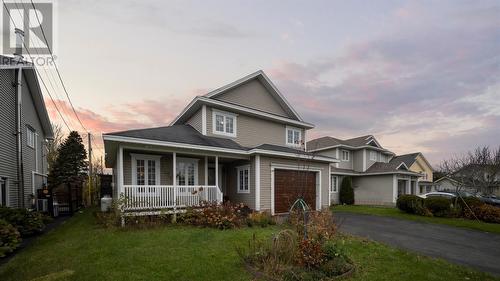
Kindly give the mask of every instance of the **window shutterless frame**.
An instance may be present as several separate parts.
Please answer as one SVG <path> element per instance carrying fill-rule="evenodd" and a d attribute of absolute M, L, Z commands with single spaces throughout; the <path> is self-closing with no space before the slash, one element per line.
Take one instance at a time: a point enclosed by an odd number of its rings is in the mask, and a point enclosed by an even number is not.
<path fill-rule="evenodd" d="M 237 137 L 237 114 L 216 110 L 212 110 L 212 133 L 215 134 L 233 137 Z"/>
<path fill-rule="evenodd" d="M 302 138 L 303 138 L 302 134 L 302 130 L 299 128 L 294 127 L 286 126 L 285 137 L 286 145 L 296 147 L 300 147 L 302 144 Z"/>
<path fill-rule="evenodd" d="M 338 191 L 338 176 L 332 175 L 331 176 L 331 180 L 330 193 L 337 193 Z"/>
<path fill-rule="evenodd" d="M 237 167 L 237 193 L 250 193 L 250 165 L 243 165 L 245 166 L 241 166 Z"/>
<path fill-rule="evenodd" d="M 344 161 L 349 161 L 350 157 L 350 151 L 346 150 L 341 150 L 341 156 L 342 156 L 341 160 Z"/>

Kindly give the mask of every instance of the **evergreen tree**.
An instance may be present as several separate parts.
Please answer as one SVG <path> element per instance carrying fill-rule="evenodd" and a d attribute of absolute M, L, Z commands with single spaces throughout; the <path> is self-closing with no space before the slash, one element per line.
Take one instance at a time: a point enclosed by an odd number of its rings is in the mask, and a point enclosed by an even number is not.
<path fill-rule="evenodd" d="M 354 191 L 352 185 L 352 181 L 351 177 L 347 176 L 343 178 L 339 194 L 339 199 L 341 204 L 345 204 L 350 205 L 354 204 Z"/>
<path fill-rule="evenodd" d="M 48 176 L 48 182 L 51 187 L 55 187 L 59 185 L 77 181 L 83 181 L 84 178 L 88 170 L 87 154 L 81 137 L 76 131 L 72 131 L 69 135 L 59 147 L 57 152 L 57 156 L 52 168 L 51 169 Z"/>

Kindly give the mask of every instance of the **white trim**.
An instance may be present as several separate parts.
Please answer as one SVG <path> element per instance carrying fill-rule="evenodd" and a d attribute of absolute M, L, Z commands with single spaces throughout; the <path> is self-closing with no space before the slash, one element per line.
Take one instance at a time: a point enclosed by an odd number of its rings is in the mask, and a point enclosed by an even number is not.
<path fill-rule="evenodd" d="M 338 148 L 336 148 L 336 157 L 335 158 L 339 161 L 340 161 L 339 157 L 339 153 L 340 149 Z M 336 164 L 335 162 L 336 167 L 339 168 L 339 162 L 337 162 Z"/>
<path fill-rule="evenodd" d="M 173 152 L 172 163 L 172 168 L 173 172 L 172 177 L 172 182 L 174 187 L 174 191 L 176 190 L 177 182 L 177 153 L 175 152 Z"/>
<path fill-rule="evenodd" d="M 340 175 L 359 176 L 364 176 L 379 175 L 398 174 L 414 176 L 420 176 L 417 173 L 409 171 L 396 171 L 384 172 L 366 173 L 359 172 L 361 173 L 355 173 L 340 171 L 333 171 L 330 173 Z"/>
<path fill-rule="evenodd" d="M 395 173 L 393 176 L 393 203 L 396 203 L 397 198 L 398 194 L 398 187 L 397 176 Z"/>
<path fill-rule="evenodd" d="M 331 171 L 331 167 L 329 164 L 329 185 L 328 183 L 329 187 L 330 187 L 332 183 L 331 180 L 332 175 Z M 331 193 L 329 189 L 328 196 L 328 206 L 332 205 L 331 204 Z"/>
<path fill-rule="evenodd" d="M 218 189 L 219 187 L 219 171 L 218 173 L 219 165 L 218 156 L 215 156 L 215 185 L 216 185 Z"/>
<path fill-rule="evenodd" d="M 285 142 L 287 146 L 298 148 L 302 147 L 303 138 L 302 133 L 302 129 L 295 127 L 290 126 L 286 126 L 285 135 Z M 295 136 L 295 132 L 298 132 L 299 134 L 299 143 L 297 144 L 293 142 L 291 144 L 288 140 L 288 131 L 292 131 L 293 132 L 292 137 L 292 142 Z"/>
<path fill-rule="evenodd" d="M 317 172 L 316 177 L 317 178 L 316 183 L 316 210 L 321 210 L 322 206 L 322 186 L 321 181 L 323 168 L 298 166 L 283 164 L 275 163 L 271 163 L 271 215 L 275 215 L 275 194 L 274 196 L 275 190 L 275 169 L 291 170 L 306 171 L 310 171 Z"/>
<path fill-rule="evenodd" d="M 35 172 L 39 173 L 38 153 L 38 135 L 35 131 L 34 142 L 35 158 Z"/>
<path fill-rule="evenodd" d="M 321 148 L 313 149 L 314 150 L 309 150 L 309 152 L 315 152 L 322 151 L 334 148 L 342 148 L 354 150 L 359 150 L 364 148 L 368 148 L 388 153 L 392 155 L 396 155 L 394 153 L 386 149 L 374 147 L 372 146 L 362 145 L 364 146 L 352 146 L 340 144 L 336 144 L 338 145 L 329 146 Z"/>
<path fill-rule="evenodd" d="M 339 190 L 338 177 L 339 176 L 330 174 L 330 180 L 329 193 L 338 193 Z M 331 180 L 334 176 L 336 179 L 336 184 L 335 189 L 333 192 L 331 188 L 332 188 L 332 182 Z"/>
<path fill-rule="evenodd" d="M 26 126 L 26 145 L 29 147 L 34 149 L 35 147 L 35 136 L 36 132 L 31 126 L 27 125 Z"/>
<path fill-rule="evenodd" d="M 207 114 L 206 105 L 203 105 L 202 108 L 202 133 L 203 135 L 207 135 Z"/>
<path fill-rule="evenodd" d="M 256 155 L 255 158 L 255 209 L 256 211 L 260 211 L 260 155 Z"/>
<path fill-rule="evenodd" d="M 266 118 L 270 120 L 277 121 L 287 124 L 289 124 L 311 129 L 314 128 L 314 125 L 302 121 L 298 121 L 285 117 L 245 107 L 225 102 L 204 97 L 196 97 L 176 118 L 169 125 L 174 125 L 178 123 L 182 116 L 186 114 L 188 110 L 192 107 L 199 101 L 204 103 L 204 104 L 227 108 L 231 110 L 250 114 Z"/>
<path fill-rule="evenodd" d="M 208 156 L 205 156 L 204 161 L 205 165 L 204 163 L 204 179 L 205 185 L 208 185 Z"/>
<path fill-rule="evenodd" d="M 405 163 L 404 162 L 400 162 L 402 163 L 398 165 L 396 169 L 398 170 L 401 166 L 404 166 L 408 171 L 409 169 Z"/>
<path fill-rule="evenodd" d="M 160 165 L 161 159 L 161 155 L 138 154 L 134 153 L 130 153 L 131 159 L 131 171 L 132 185 L 137 185 L 137 160 L 144 160 L 144 185 L 149 185 L 149 176 L 148 172 L 149 160 L 155 161 L 155 185 L 161 185 L 160 181 L 161 169 Z"/>
<path fill-rule="evenodd" d="M 342 158 L 341 161 L 345 162 L 349 162 L 351 157 L 350 156 L 351 151 L 347 150 L 341 150 L 342 154 Z M 347 159 L 344 159 L 344 153 L 342 152 L 347 152 Z"/>
<path fill-rule="evenodd" d="M 364 140 L 367 140 L 367 143 L 365 144 L 369 145 L 372 141 L 373 142 L 380 148 L 382 148 L 382 147 L 378 141 L 376 140 L 374 136 L 371 135 L 369 136 Z"/>
<path fill-rule="evenodd" d="M 178 183 L 177 173 L 176 175 L 175 173 L 175 177 L 176 185 L 183 186 L 195 186 L 199 184 L 198 182 L 199 174 L 199 159 L 195 158 L 183 157 L 176 157 L 176 172 L 177 172 L 177 168 L 179 165 L 179 163 L 189 163 L 194 164 L 193 185 L 189 185 L 189 181 L 187 176 L 185 173 L 185 184 L 182 185 Z"/>
<path fill-rule="evenodd" d="M 363 172 L 365 172 L 367 168 L 366 150 L 367 149 L 363 149 L 363 161 L 362 166 Z"/>
<path fill-rule="evenodd" d="M 117 155 L 118 169 L 118 190 L 117 195 L 120 196 L 123 191 L 124 178 L 123 165 L 123 148 L 120 144 L 119 146 Z"/>
<path fill-rule="evenodd" d="M 235 87 L 248 81 L 258 77 L 262 77 L 265 81 L 272 89 L 282 100 L 294 116 L 296 118 L 302 121 L 302 119 L 298 113 L 294 109 L 291 105 L 267 76 L 262 70 L 259 70 L 235 81 L 208 93 L 204 96 L 210 98 L 219 95 Z"/>
<path fill-rule="evenodd" d="M 233 137 L 237 137 L 237 114 L 231 113 L 229 112 L 212 109 L 212 133 L 217 135 L 221 135 Z M 216 128 L 216 115 L 218 115 L 222 116 L 224 120 L 223 123 L 223 128 L 224 132 L 217 131 Z M 230 133 L 226 132 L 226 118 L 231 118 L 233 121 L 233 133 Z"/>
<path fill-rule="evenodd" d="M 250 165 L 244 165 L 236 167 L 237 171 L 237 193 L 240 194 L 250 194 L 251 178 L 251 170 Z M 241 185 L 240 178 L 240 172 L 243 171 L 248 171 L 248 190 L 240 189 Z"/>
<path fill-rule="evenodd" d="M 263 149 L 253 149 L 248 151 L 244 150 L 223 148 L 208 146 L 196 145 L 163 141 L 151 140 L 137 138 L 118 136 L 108 135 L 104 135 L 103 138 L 104 141 L 116 141 L 139 144 L 152 145 L 166 146 L 178 148 L 183 148 L 197 150 L 202 150 L 214 152 L 220 152 L 233 154 L 246 155 L 263 154 L 267 155 L 280 156 L 312 160 L 322 161 L 334 163 L 339 161 L 329 157 L 325 157 L 317 155 L 307 155 L 284 152 L 280 152 L 267 150 Z"/>

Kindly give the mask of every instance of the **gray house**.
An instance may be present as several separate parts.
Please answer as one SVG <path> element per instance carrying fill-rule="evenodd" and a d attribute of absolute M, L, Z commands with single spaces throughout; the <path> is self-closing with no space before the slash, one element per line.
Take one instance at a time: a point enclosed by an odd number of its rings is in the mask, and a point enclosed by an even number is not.
<path fill-rule="evenodd" d="M 308 152 L 323 156 L 332 157 L 341 160 L 331 168 L 331 204 L 335 204 L 339 203 L 338 191 L 344 176 L 351 176 L 355 193 L 355 204 L 380 205 L 394 205 L 398 196 L 402 194 L 418 194 L 419 179 L 423 174 L 417 166 L 413 167 L 419 157 L 420 153 L 397 156 L 392 152 L 382 147 L 376 139 L 370 135 L 363 136 L 344 140 L 332 137 L 323 137 L 307 142 L 307 148 Z"/>
<path fill-rule="evenodd" d="M 51 125 L 35 70 L 31 64 L 10 57 L 0 56 L 0 192 L 0 205 L 14 207 L 31 207 L 31 198 L 46 182 L 47 165 L 46 156 L 46 141 L 52 138 L 53 134 Z"/>
<path fill-rule="evenodd" d="M 166 210 L 174 212 L 187 206 L 195 206 L 204 201 L 218 202 L 227 201 L 242 203 L 257 211 L 267 210 L 273 214 L 286 213 L 297 197 L 303 197 L 312 209 L 318 209 L 330 205 L 330 165 L 339 161 L 333 157 L 316 155 L 305 151 L 305 140 L 307 132 L 313 125 L 304 121 L 285 98 L 262 71 L 258 71 L 232 83 L 192 100 L 169 126 L 108 133 L 103 136 L 106 155 L 106 167 L 114 169 L 114 198 L 124 197 L 126 214 L 151 213 Z"/>

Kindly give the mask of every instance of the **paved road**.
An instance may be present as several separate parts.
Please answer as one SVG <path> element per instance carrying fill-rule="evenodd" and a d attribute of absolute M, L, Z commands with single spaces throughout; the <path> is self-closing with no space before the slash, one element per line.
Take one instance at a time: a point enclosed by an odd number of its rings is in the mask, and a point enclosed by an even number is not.
<path fill-rule="evenodd" d="M 357 214 L 336 212 L 335 215 L 340 225 L 341 231 L 355 235 L 360 236 L 401 248 L 417 252 L 428 256 L 442 258 L 452 262 L 477 268 L 479 270 L 491 273 L 500 277 L 500 234 L 489 233 L 442 225 L 416 222 L 400 219 L 385 217 Z"/>

